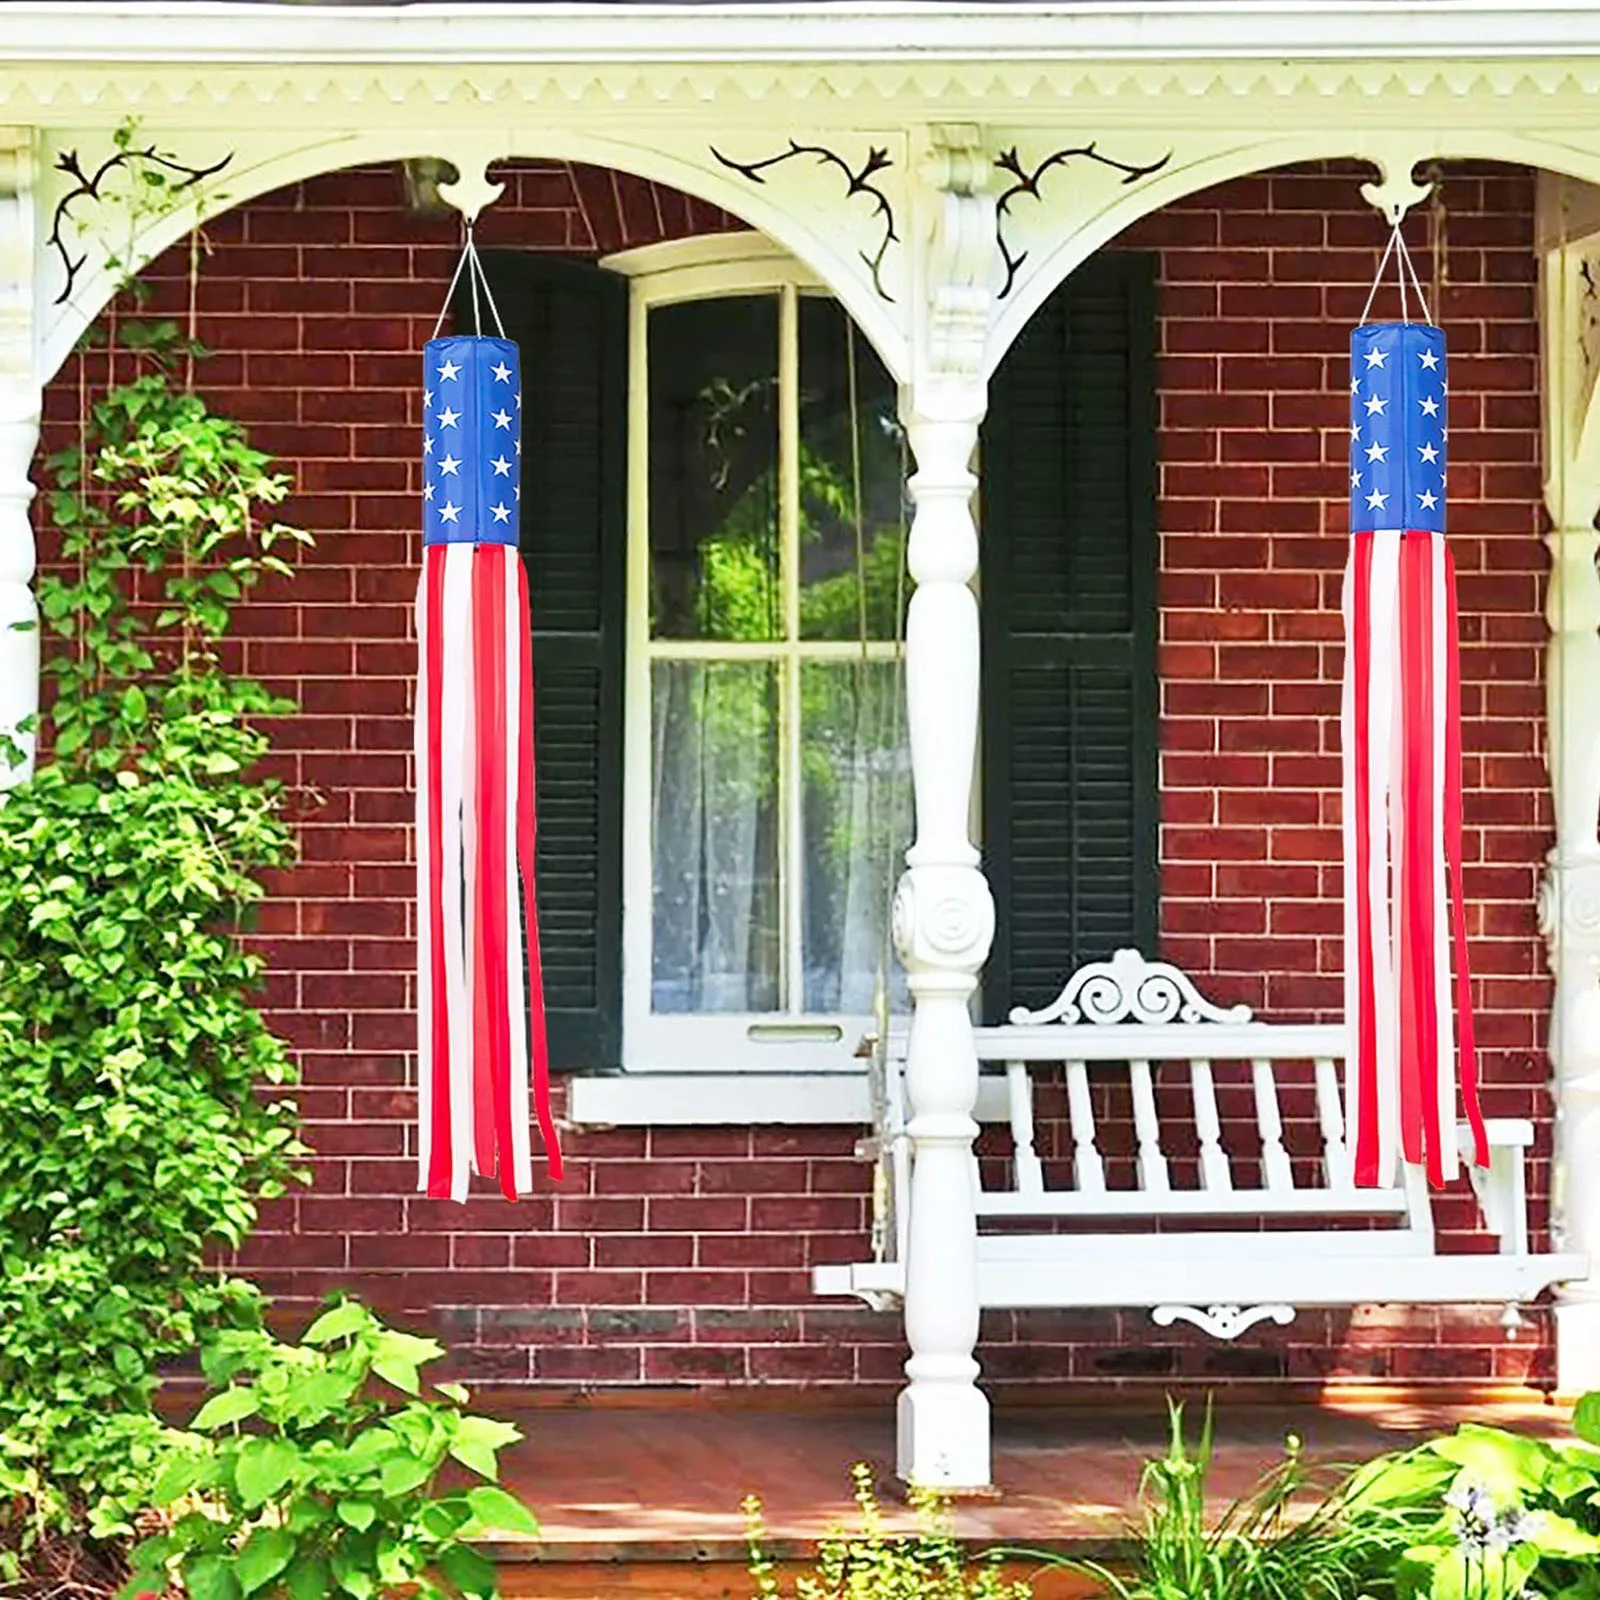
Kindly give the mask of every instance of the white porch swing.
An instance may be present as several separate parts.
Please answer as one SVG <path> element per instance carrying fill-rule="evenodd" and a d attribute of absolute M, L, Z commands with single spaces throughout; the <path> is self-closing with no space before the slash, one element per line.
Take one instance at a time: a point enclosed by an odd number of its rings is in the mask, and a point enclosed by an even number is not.
<path fill-rule="evenodd" d="M 1440 1253 L 1425 1179 L 1416 1168 L 1393 1190 L 1356 1189 L 1351 1178 L 1341 1091 L 1345 1031 L 1342 1026 L 1255 1022 L 1247 1007 L 1215 1007 L 1175 968 L 1123 949 L 1072 974 L 1056 1000 L 1040 1011 L 1013 1010 L 1008 1024 L 974 1030 L 982 1075 L 976 1113 L 979 1123 L 1009 1128 L 1005 1186 L 984 1187 L 975 1160 L 979 1304 L 985 1308 L 1147 1308 L 1158 1326 L 1184 1320 L 1221 1339 L 1233 1339 L 1261 1320 L 1288 1324 L 1299 1307 L 1384 1303 L 1505 1303 L 1508 1333 L 1518 1326 L 1517 1308 L 1552 1284 L 1587 1275 L 1583 1256 L 1530 1251 L 1524 1161 L 1535 1130 L 1527 1119 L 1490 1119 L 1491 1165 L 1469 1170 L 1486 1228 L 1499 1240 L 1499 1254 Z M 904 1291 L 912 1155 L 906 1129 L 905 1034 L 891 1031 L 872 1047 L 883 1117 L 862 1150 L 879 1162 L 884 1210 L 873 1261 L 814 1269 L 815 1291 L 892 1305 Z M 1035 1102 L 1062 1083 L 1071 1150 L 1063 1155 L 1064 1184 L 1047 1183 L 1049 1156 L 1039 1153 Z M 1104 1147 L 1096 1103 L 1125 1096 L 1130 1106 L 1135 1145 L 1122 1159 Z M 1285 1119 L 1282 1101 L 1296 1091 L 1316 1108 L 1314 1125 Z"/>

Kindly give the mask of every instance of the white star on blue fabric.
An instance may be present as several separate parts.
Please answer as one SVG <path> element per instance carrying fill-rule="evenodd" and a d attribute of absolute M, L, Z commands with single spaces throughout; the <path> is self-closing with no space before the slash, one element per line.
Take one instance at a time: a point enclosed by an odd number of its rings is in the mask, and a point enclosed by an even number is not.
<path fill-rule="evenodd" d="M 502 503 L 492 507 L 493 520 L 497 523 L 508 522 L 510 517 L 510 509 Z"/>
<path fill-rule="evenodd" d="M 1362 476 L 1359 470 L 1352 470 L 1351 475 L 1351 483 L 1353 488 L 1359 486 L 1362 480 Z"/>
<path fill-rule="evenodd" d="M 1367 413 L 1371 415 L 1385 413 L 1387 400 L 1377 396 L 1371 396 L 1365 402 Z"/>
<path fill-rule="evenodd" d="M 1439 408 L 1438 401 L 1430 396 L 1420 400 L 1420 407 L 1422 414 L 1431 417 L 1437 416 Z"/>
<path fill-rule="evenodd" d="M 515 401 L 517 409 L 520 410 L 522 406 L 522 395 L 519 388 L 515 396 Z"/>
<path fill-rule="evenodd" d="M 1424 491 L 1418 497 L 1420 506 L 1424 509 L 1431 510 L 1437 506 L 1437 497 L 1430 491 Z"/>
<path fill-rule="evenodd" d="M 490 368 L 496 381 L 509 382 L 511 375 L 510 369 L 502 363 Z"/>
<path fill-rule="evenodd" d="M 1352 440 L 1358 440 L 1360 436 L 1360 429 L 1358 424 L 1352 422 L 1350 431 Z"/>
<path fill-rule="evenodd" d="M 1350 391 L 1353 395 L 1359 392 L 1359 386 L 1360 382 L 1359 378 L 1352 376 L 1350 384 Z"/>
<path fill-rule="evenodd" d="M 1375 442 L 1366 449 L 1366 457 L 1369 461 L 1382 462 L 1386 461 L 1388 447 Z"/>
<path fill-rule="evenodd" d="M 446 380 L 454 379 L 459 376 L 460 366 L 448 360 L 436 369 L 440 378 Z"/>
<path fill-rule="evenodd" d="M 517 439 L 515 442 L 515 453 L 519 458 L 522 453 L 522 447 L 521 440 Z"/>
<path fill-rule="evenodd" d="M 509 475 L 511 464 L 505 457 L 501 456 L 496 458 L 490 463 L 496 476 Z"/>
<path fill-rule="evenodd" d="M 423 396 L 423 403 L 425 408 L 431 406 L 433 396 L 431 390 L 425 390 Z"/>
<path fill-rule="evenodd" d="M 1367 496 L 1366 504 L 1369 509 L 1381 510 L 1386 508 L 1387 494 L 1379 491 L 1375 490 Z"/>
<path fill-rule="evenodd" d="M 452 456 L 448 455 L 441 459 L 439 464 L 441 472 L 448 475 L 457 475 L 460 461 Z"/>
<path fill-rule="evenodd" d="M 425 483 L 423 492 L 425 500 L 431 500 L 433 496 L 435 487 L 432 483 Z"/>
<path fill-rule="evenodd" d="M 447 522 L 457 522 L 461 508 L 448 501 L 440 509 L 441 518 Z"/>
<path fill-rule="evenodd" d="M 1439 451 L 1430 443 L 1418 447 L 1419 458 L 1427 464 L 1435 464 Z"/>
<path fill-rule="evenodd" d="M 424 441 L 424 454 L 432 454 L 434 441 L 431 437 L 425 436 Z"/>
<path fill-rule="evenodd" d="M 1423 368 L 1431 371 L 1436 369 L 1438 365 L 1438 356 L 1436 352 L 1429 350 L 1423 350 L 1419 356 L 1420 363 Z"/>
<path fill-rule="evenodd" d="M 439 422 L 442 427 L 455 427 L 459 421 L 460 413 L 450 408 L 445 408 L 439 414 Z"/>
<path fill-rule="evenodd" d="M 1387 350 L 1376 348 L 1367 352 L 1366 359 L 1368 368 L 1383 368 L 1386 360 Z"/>
<path fill-rule="evenodd" d="M 503 410 L 492 413 L 492 418 L 497 428 L 504 428 L 509 429 L 511 422 L 511 416 Z"/>

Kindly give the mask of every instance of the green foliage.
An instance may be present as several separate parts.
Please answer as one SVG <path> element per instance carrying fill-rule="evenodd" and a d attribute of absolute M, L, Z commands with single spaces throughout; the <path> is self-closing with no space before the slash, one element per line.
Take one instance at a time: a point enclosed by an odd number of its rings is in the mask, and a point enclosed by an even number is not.
<path fill-rule="evenodd" d="M 533 1536 L 538 1526 L 521 1501 L 497 1485 L 497 1452 L 521 1436 L 509 1425 L 461 1412 L 467 1391 L 447 1383 L 424 1397 L 419 1369 L 444 1353 L 436 1342 L 387 1329 L 361 1304 L 347 1300 L 330 1307 L 311 1325 L 298 1346 L 280 1343 L 258 1328 L 225 1332 L 208 1349 L 204 1366 L 214 1391 L 165 1460 L 157 1480 L 155 1500 L 167 1510 L 168 1527 L 137 1545 L 124 1595 L 163 1594 L 177 1578 L 191 1600 L 318 1600 L 337 1593 L 359 1600 L 402 1591 L 425 1600 L 494 1595 L 493 1564 L 466 1542 L 490 1533 Z M 436 1481 L 452 1461 L 480 1481 L 437 1494 Z"/>
<path fill-rule="evenodd" d="M 1209 1405 L 1194 1446 L 1188 1442 L 1181 1405 L 1169 1403 L 1169 1442 L 1166 1454 L 1147 1463 L 1139 1487 L 1144 1520 L 1137 1531 L 1128 1575 L 1091 1563 L 1040 1553 L 1040 1561 L 1094 1575 L 1115 1600 L 1358 1600 L 1369 1574 L 1386 1572 L 1410 1541 L 1405 1518 L 1390 1515 L 1349 1517 L 1337 1471 L 1318 1472 L 1304 1458 L 1301 1441 L 1290 1435 L 1284 1458 L 1243 1495 L 1213 1515 L 1207 1507 L 1214 1440 L 1213 1416 Z"/>
<path fill-rule="evenodd" d="M 158 1363 L 239 1316 L 253 1292 L 206 1266 L 208 1253 L 242 1242 L 260 1198 L 280 1193 L 298 1157 L 291 1105 L 258 1092 L 291 1079 L 290 1059 L 253 1004 L 262 962 L 241 948 L 236 933 L 263 892 L 259 874 L 293 857 L 278 787 L 251 774 L 269 745 L 254 719 L 290 708 L 260 685 L 225 672 L 217 659 L 232 605 L 268 572 L 287 572 L 280 550 L 307 537 L 268 516 L 290 487 L 236 425 L 170 384 L 164 361 L 185 349 L 174 327 L 159 324 L 122 335 L 144 370 L 94 403 L 81 441 L 48 461 L 61 556 L 37 585 L 54 694 L 42 744 L 53 758 L 0 804 L 0 1271 L 0 1450 L 34 1487 L 20 1496 L 35 1508 L 132 1484 L 161 1433 L 148 1411 Z"/>
<path fill-rule="evenodd" d="M 914 1491 L 912 1500 L 919 1531 L 907 1537 L 887 1532 L 876 1499 L 870 1467 L 858 1463 L 851 1471 L 860 1526 L 854 1534 L 837 1533 L 820 1542 L 815 1571 L 796 1580 L 794 1600 L 1030 1600 L 1028 1584 L 1003 1578 L 997 1556 L 970 1557 L 950 1528 L 947 1504 L 936 1494 Z M 772 1561 L 765 1554 L 760 1501 L 752 1496 L 744 1502 L 750 1556 L 749 1567 L 759 1600 L 781 1600 L 783 1591 Z"/>
<path fill-rule="evenodd" d="M 1354 1475 L 1344 1495 L 1344 1514 L 1354 1525 L 1405 1526 L 1411 1536 L 1390 1573 L 1374 1573 L 1369 1590 L 1401 1600 L 1510 1600 L 1517 1596 L 1546 1596 L 1553 1600 L 1600 1600 L 1600 1395 L 1589 1395 L 1574 1409 L 1576 1440 L 1546 1441 L 1503 1429 L 1470 1424 L 1408 1452 L 1375 1460 Z"/>

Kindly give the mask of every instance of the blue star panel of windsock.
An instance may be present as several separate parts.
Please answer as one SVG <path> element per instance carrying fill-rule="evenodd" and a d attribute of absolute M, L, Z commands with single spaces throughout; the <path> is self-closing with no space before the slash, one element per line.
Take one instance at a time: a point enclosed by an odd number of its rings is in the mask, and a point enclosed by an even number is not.
<path fill-rule="evenodd" d="M 1351 371 L 1350 524 L 1353 532 L 1386 529 L 1444 532 L 1445 510 L 1446 424 L 1446 360 L 1444 332 L 1436 326 L 1415 323 L 1364 324 L 1351 333 Z"/>
<path fill-rule="evenodd" d="M 511 340 L 479 336 L 461 336 L 429 340 L 424 352 L 424 544 L 491 543 L 517 546 L 519 521 L 521 384 L 518 346 Z"/>

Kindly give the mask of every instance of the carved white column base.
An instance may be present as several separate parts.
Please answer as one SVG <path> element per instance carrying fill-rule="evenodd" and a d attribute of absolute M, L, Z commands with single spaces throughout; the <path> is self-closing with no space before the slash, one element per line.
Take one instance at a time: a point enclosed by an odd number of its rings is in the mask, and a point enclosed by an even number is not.
<path fill-rule="evenodd" d="M 938 1374 L 911 1371 L 917 1364 L 914 1358 L 907 1369 L 913 1380 L 897 1399 L 897 1476 L 908 1485 L 957 1493 L 985 1490 L 991 1485 L 990 1408 L 988 1399 L 975 1385 L 979 1364 L 974 1360 L 965 1364 L 969 1371 Z"/>
<path fill-rule="evenodd" d="M 918 1486 L 977 1491 L 989 1484 L 989 1404 L 976 1385 L 980 1367 L 973 1355 L 979 1329 L 974 1111 L 979 1071 L 968 1006 L 993 934 L 994 904 L 982 872 L 971 866 L 915 866 L 903 874 L 894 903 L 894 930 L 915 1002 L 908 1042 L 907 1081 L 912 1168 L 904 1312 L 910 1356 L 898 1409 L 898 1472 L 903 1481 Z"/>
<path fill-rule="evenodd" d="M 1600 1289 L 1587 1289 L 1584 1284 L 1558 1290 L 1555 1313 L 1557 1393 L 1565 1397 L 1575 1397 L 1600 1390 Z"/>

